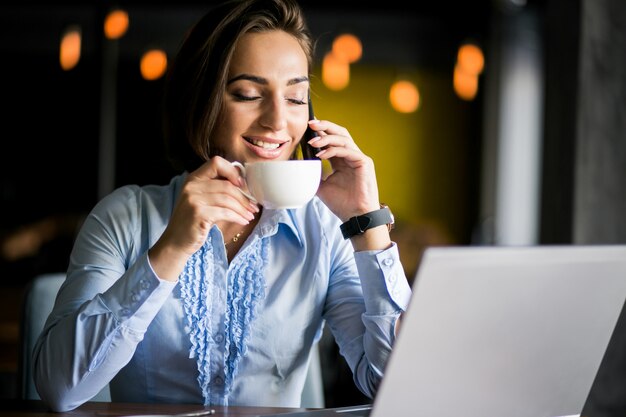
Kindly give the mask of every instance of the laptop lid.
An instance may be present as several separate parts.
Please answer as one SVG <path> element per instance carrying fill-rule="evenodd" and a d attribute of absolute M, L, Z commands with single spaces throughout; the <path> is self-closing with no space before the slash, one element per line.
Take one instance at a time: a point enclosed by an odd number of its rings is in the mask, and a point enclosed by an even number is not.
<path fill-rule="evenodd" d="M 626 245 L 603 246 L 464 247 L 433 247 L 425 251 L 413 285 L 412 299 L 405 315 L 380 388 L 374 402 L 371 417 L 461 416 L 466 417 L 524 417 L 577 415 L 581 412 L 626 297 Z"/>

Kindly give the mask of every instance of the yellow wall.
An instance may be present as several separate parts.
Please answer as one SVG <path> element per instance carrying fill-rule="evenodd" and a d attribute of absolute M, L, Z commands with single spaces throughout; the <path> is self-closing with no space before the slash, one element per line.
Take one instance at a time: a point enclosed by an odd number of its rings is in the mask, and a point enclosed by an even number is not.
<path fill-rule="evenodd" d="M 351 68 L 351 81 L 347 88 L 337 92 L 325 88 L 319 76 L 314 76 L 312 82 L 312 98 L 317 118 L 330 120 L 347 128 L 360 148 L 375 160 L 381 200 L 390 206 L 399 222 L 421 227 L 427 226 L 444 235 L 442 239 L 462 243 L 468 239 L 469 189 L 468 181 L 471 177 L 468 160 L 468 148 L 471 144 L 467 120 L 469 104 L 458 99 L 452 92 L 451 74 L 427 73 L 414 71 L 408 74 L 418 85 L 421 96 L 420 108 L 413 114 L 401 114 L 392 109 L 388 99 L 389 87 L 398 78 L 394 68 L 353 66 Z"/>

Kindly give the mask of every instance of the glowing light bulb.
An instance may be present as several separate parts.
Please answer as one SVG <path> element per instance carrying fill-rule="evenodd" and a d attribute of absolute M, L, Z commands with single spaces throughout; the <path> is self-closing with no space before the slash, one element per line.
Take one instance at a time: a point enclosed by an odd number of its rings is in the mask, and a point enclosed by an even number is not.
<path fill-rule="evenodd" d="M 339 59 L 331 52 L 326 54 L 322 63 L 322 80 L 326 87 L 335 91 L 343 89 L 349 84 L 350 74 L 349 64 L 346 61 Z"/>
<path fill-rule="evenodd" d="M 396 111 L 403 113 L 410 113 L 414 112 L 418 109 L 420 102 L 420 97 L 418 89 L 411 81 L 401 80 L 394 83 L 390 88 L 389 99 L 392 106 Z"/>
<path fill-rule="evenodd" d="M 81 42 L 82 36 L 80 28 L 73 26 L 68 28 L 61 39 L 59 55 L 60 63 L 62 69 L 67 71 L 75 67 L 79 62 L 81 54 Z"/>
<path fill-rule="evenodd" d="M 332 52 L 336 58 L 344 61 L 348 63 L 352 63 L 358 61 L 362 55 L 362 44 L 358 37 L 352 34 L 342 34 L 335 38 L 332 47 Z"/>
<path fill-rule="evenodd" d="M 457 64 L 462 67 L 465 72 L 476 75 L 480 74 L 483 70 L 484 66 L 484 56 L 482 50 L 478 46 L 468 43 L 461 46 L 458 51 L 457 56 Z"/>
<path fill-rule="evenodd" d="M 125 10 L 117 9 L 112 11 L 106 16 L 104 24 L 104 32 L 105 36 L 109 39 L 117 39 L 121 37 L 125 34 L 128 29 L 129 23 L 129 19 L 128 14 Z"/>
<path fill-rule="evenodd" d="M 163 76 L 167 68 L 167 55 L 163 50 L 157 49 L 153 49 L 144 53 L 140 62 L 140 69 L 142 77 L 147 80 L 155 80 Z"/>
<path fill-rule="evenodd" d="M 454 70 L 453 82 L 453 86 L 456 93 L 459 97 L 467 101 L 470 101 L 474 99 L 477 93 L 478 89 L 478 77 L 476 74 L 470 73 L 466 71 L 461 67 L 457 65 Z"/>

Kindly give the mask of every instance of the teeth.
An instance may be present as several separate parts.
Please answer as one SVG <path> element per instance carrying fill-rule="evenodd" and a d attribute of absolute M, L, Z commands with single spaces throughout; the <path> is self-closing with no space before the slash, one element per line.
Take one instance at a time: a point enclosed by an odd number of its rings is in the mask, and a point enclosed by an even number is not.
<path fill-rule="evenodd" d="M 258 140 L 251 140 L 252 143 L 257 146 L 261 147 L 265 149 L 277 149 L 280 145 L 277 143 L 271 143 Z"/>

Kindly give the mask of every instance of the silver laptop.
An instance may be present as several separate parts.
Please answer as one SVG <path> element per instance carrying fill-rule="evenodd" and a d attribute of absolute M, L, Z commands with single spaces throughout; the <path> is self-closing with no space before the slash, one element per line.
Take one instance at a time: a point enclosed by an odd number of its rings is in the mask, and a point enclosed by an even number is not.
<path fill-rule="evenodd" d="M 413 285 L 413 296 L 402 323 L 385 375 L 372 407 L 350 407 L 283 414 L 304 417 L 358 416 L 381 417 L 523 417 L 580 415 L 626 298 L 626 245 L 605 246 L 461 247 L 434 247 L 426 250 Z"/>

